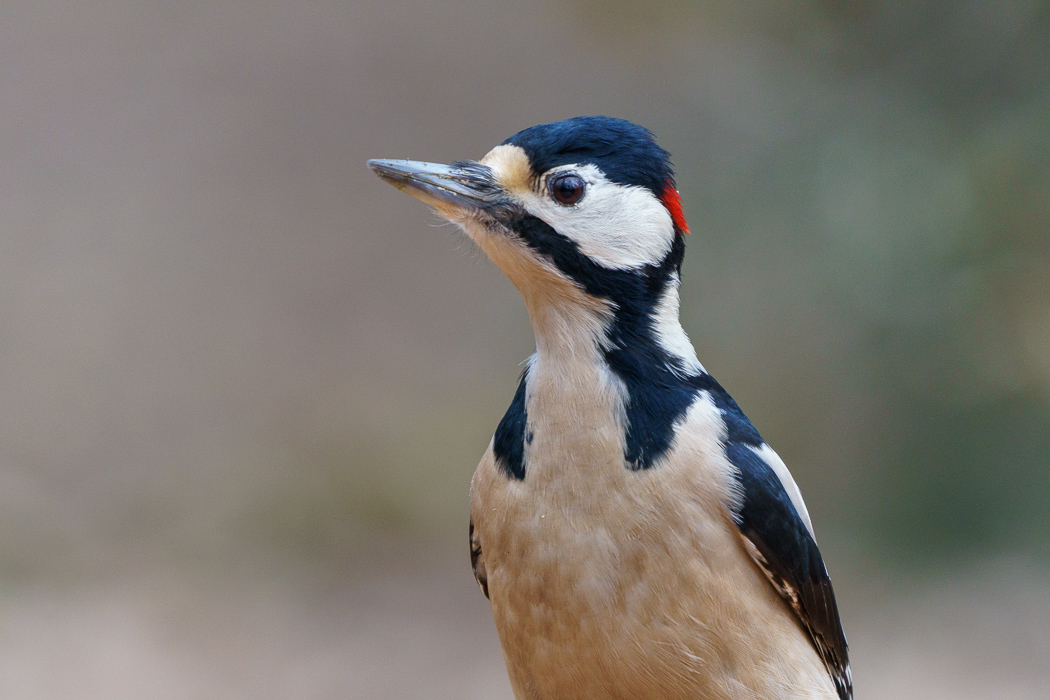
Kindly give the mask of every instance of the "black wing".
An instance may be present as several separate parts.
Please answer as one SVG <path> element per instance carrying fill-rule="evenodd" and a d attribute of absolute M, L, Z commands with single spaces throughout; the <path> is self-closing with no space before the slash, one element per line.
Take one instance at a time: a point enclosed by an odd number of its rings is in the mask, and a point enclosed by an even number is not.
<path fill-rule="evenodd" d="M 742 496 L 740 507 L 733 514 L 751 556 L 795 613 L 806 630 L 832 678 L 840 700 L 852 700 L 852 683 L 848 655 L 848 646 L 842 629 L 832 586 L 817 545 L 777 473 L 758 453 L 765 444 L 761 436 L 729 394 L 710 375 L 702 374 L 693 381 L 696 388 L 706 391 L 722 415 L 726 428 L 724 447 L 727 458 L 735 466 Z"/>
<path fill-rule="evenodd" d="M 743 496 L 742 505 L 734 517 L 752 556 L 776 589 L 799 617 L 831 676 L 841 700 L 852 700 L 852 685 L 847 642 L 842 630 L 832 585 L 816 543 L 795 507 L 778 475 L 755 451 L 751 445 L 739 442 L 728 442 L 725 447 L 727 456 L 737 469 Z"/>
<path fill-rule="evenodd" d="M 475 529 L 472 518 L 471 517 L 469 524 L 470 555 L 472 568 L 475 578 L 486 598 L 489 598 L 487 574 L 479 537 Z"/>

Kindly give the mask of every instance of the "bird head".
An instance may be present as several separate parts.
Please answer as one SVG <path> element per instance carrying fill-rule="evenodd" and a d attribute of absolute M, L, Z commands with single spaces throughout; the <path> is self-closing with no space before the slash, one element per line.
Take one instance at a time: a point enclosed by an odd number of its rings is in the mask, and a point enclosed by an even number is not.
<path fill-rule="evenodd" d="M 688 233 L 668 154 L 648 130 L 624 120 L 605 117 L 580 117 L 524 129 L 500 144 L 478 161 L 461 161 L 448 165 L 402 160 L 369 160 L 369 167 L 384 180 L 430 205 L 439 215 L 460 226 L 518 287 L 532 312 L 554 305 L 597 306 L 616 312 L 641 304 L 651 312 L 670 284 L 676 288 L 684 247 L 683 234 Z"/>

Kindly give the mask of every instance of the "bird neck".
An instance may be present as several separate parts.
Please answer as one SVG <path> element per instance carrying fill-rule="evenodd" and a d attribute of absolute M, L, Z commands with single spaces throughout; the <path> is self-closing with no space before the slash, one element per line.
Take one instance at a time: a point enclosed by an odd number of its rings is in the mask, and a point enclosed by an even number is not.
<path fill-rule="evenodd" d="M 538 298 L 526 294 L 526 301 L 536 340 L 537 358 L 551 368 L 561 368 L 582 363 L 626 373 L 630 372 L 628 365 L 652 371 L 665 371 L 679 377 L 692 376 L 705 372 L 680 322 L 678 280 L 674 276 L 656 297 L 644 301 L 632 300 L 600 299 L 579 291 L 570 298 Z"/>
<path fill-rule="evenodd" d="M 528 423 L 584 438 L 589 435 L 616 433 L 625 465 L 632 470 L 648 469 L 668 451 L 673 439 L 673 427 L 691 404 L 706 375 L 678 319 L 678 291 L 676 279 L 650 304 L 606 303 L 599 307 L 551 306 L 529 309 L 537 339 L 537 350 L 524 377 Z"/>
<path fill-rule="evenodd" d="M 595 300 L 593 305 L 569 304 L 545 304 L 541 306 L 529 305 L 529 313 L 535 336 L 537 358 L 552 367 L 564 367 L 581 363 L 597 366 L 603 363 L 602 347 L 606 342 L 609 327 L 613 321 L 614 313 L 608 304 Z"/>

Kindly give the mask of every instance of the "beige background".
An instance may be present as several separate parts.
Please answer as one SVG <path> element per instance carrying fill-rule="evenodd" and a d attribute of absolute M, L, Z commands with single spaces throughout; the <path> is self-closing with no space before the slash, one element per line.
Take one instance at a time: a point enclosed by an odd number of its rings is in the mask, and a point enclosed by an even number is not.
<path fill-rule="evenodd" d="M 812 3 L 760 2 L 292 2 L 128 3 L 92 1 L 0 4 L 0 698 L 511 698 L 487 605 L 470 576 L 465 543 L 469 476 L 510 398 L 533 339 L 517 292 L 457 232 L 367 172 L 369 156 L 446 161 L 477 157 L 522 127 L 582 114 L 620 115 L 651 127 L 674 156 L 691 228 L 683 294 L 683 318 L 701 357 L 787 461 L 805 494 L 840 598 L 859 698 L 1043 698 L 1050 683 L 1050 103 L 1050 10 L 1041 2 Z"/>

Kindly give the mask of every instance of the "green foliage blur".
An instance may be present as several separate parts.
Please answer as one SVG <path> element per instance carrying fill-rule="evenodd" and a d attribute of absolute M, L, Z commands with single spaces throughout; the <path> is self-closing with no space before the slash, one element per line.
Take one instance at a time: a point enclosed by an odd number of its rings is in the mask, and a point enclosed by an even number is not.
<path fill-rule="evenodd" d="M 1000 552 L 1022 553 L 1045 561 L 1050 551 L 1050 41 L 1050 5 L 1034 2 L 983 3 L 685 2 L 650 5 L 580 1 L 575 5 L 596 46 L 616 47 L 662 80 L 701 117 L 673 123 L 673 148 L 694 232 L 686 270 L 683 313 L 704 359 L 741 401 L 802 481 L 807 498 L 837 521 L 820 528 L 848 528 L 886 564 L 957 564 Z M 753 138 L 728 146 L 706 140 L 704 130 L 724 106 L 706 104 L 701 75 L 712 60 L 732 63 L 739 79 L 756 83 L 750 104 L 728 106 Z M 703 53 L 688 50 L 698 36 L 725 44 Z"/>

